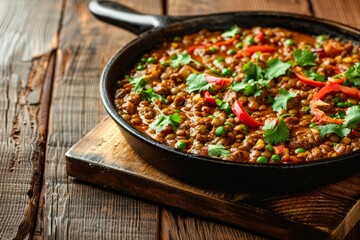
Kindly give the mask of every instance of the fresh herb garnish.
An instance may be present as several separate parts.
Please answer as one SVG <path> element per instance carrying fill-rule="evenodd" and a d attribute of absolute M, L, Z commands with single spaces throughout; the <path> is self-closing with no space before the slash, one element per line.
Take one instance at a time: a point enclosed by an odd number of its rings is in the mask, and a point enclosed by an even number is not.
<path fill-rule="evenodd" d="M 155 131 L 160 132 L 167 128 L 170 125 L 173 130 L 175 131 L 179 125 L 182 119 L 180 115 L 176 113 L 175 113 L 171 115 L 165 115 L 161 113 L 161 115 L 155 120 L 150 124 L 150 128 L 151 126 Z"/>
<path fill-rule="evenodd" d="M 287 110 L 287 104 L 288 100 L 297 96 L 297 94 L 296 93 L 288 92 L 286 89 L 282 88 L 280 90 L 279 88 L 278 94 L 279 95 L 274 98 L 274 104 L 273 102 L 272 108 L 273 110 L 278 112 L 284 109 Z"/>
<path fill-rule="evenodd" d="M 305 70 L 303 71 L 306 76 L 310 79 L 316 80 L 317 81 L 322 82 L 326 81 L 326 76 L 322 75 L 319 74 L 313 71 L 309 71 Z"/>
<path fill-rule="evenodd" d="M 288 140 L 290 133 L 288 128 L 283 118 L 289 116 L 293 116 L 290 114 L 285 114 L 279 117 L 279 118 L 272 121 L 263 126 L 264 134 L 264 141 L 271 144 L 275 145 L 281 142 L 286 141 Z"/>
<path fill-rule="evenodd" d="M 258 83 L 256 83 L 252 78 L 251 80 L 239 82 L 235 82 L 231 85 L 231 89 L 238 92 L 239 91 L 243 91 L 243 94 L 246 96 L 254 95 L 255 96 L 260 96 L 262 92 L 262 91 L 260 88 Z"/>
<path fill-rule="evenodd" d="M 345 72 L 342 74 L 347 78 L 349 82 L 356 86 L 360 86 L 360 62 L 357 62 L 352 66 Z"/>
<path fill-rule="evenodd" d="M 280 76 L 285 74 L 287 70 L 291 67 L 291 64 L 288 62 L 283 62 L 279 59 L 270 59 L 267 63 L 267 68 L 265 71 L 265 75 L 267 79 L 274 79 Z"/>
<path fill-rule="evenodd" d="M 214 157 L 227 156 L 231 153 L 222 145 L 219 144 L 215 145 L 208 145 L 208 150 L 209 156 Z"/>
<path fill-rule="evenodd" d="M 346 136 L 350 133 L 351 129 L 350 128 L 346 128 L 344 125 L 340 125 L 332 123 L 324 125 L 318 127 L 319 132 L 321 137 L 323 137 L 328 134 L 335 134 L 341 137 L 345 137 Z"/>
<path fill-rule="evenodd" d="M 235 25 L 231 27 L 232 28 L 226 31 L 221 34 L 223 38 L 231 38 L 235 37 L 236 34 L 240 33 L 240 28 L 237 26 Z"/>
<path fill-rule="evenodd" d="M 145 76 L 141 76 L 141 77 L 132 78 L 128 78 L 129 82 L 133 85 L 135 92 L 136 93 L 140 93 L 143 89 L 143 88 L 146 84 Z"/>
<path fill-rule="evenodd" d="M 308 66 L 315 66 L 316 64 L 317 55 L 311 51 L 306 49 L 302 50 L 303 49 L 295 49 L 293 53 L 293 57 L 295 60 L 296 64 L 303 67 Z"/>
<path fill-rule="evenodd" d="M 193 61 L 193 60 L 190 55 L 189 56 L 186 52 L 182 52 L 184 53 L 178 54 L 172 57 L 171 62 L 171 66 L 173 67 L 177 67 L 181 66 L 186 65 Z"/>
<path fill-rule="evenodd" d="M 203 73 L 193 73 L 188 76 L 186 80 L 187 87 L 187 91 L 189 94 L 196 91 L 208 90 L 211 88 L 212 84 L 208 83 L 207 79 L 205 78 L 205 74 Z"/>
<path fill-rule="evenodd" d="M 340 111 L 332 116 L 333 118 L 338 119 L 344 119 L 344 118 L 346 114 L 347 113 L 343 110 L 340 110 Z"/>
<path fill-rule="evenodd" d="M 167 100 L 165 98 L 153 91 L 153 88 L 149 88 L 144 91 L 141 91 L 140 95 L 143 100 L 145 99 L 149 101 L 149 102 L 153 102 L 155 100 L 159 99 L 163 101 L 165 103 L 167 103 Z"/>
<path fill-rule="evenodd" d="M 251 80 L 257 81 L 264 78 L 263 77 L 263 76 L 261 67 L 257 64 L 251 63 L 253 62 L 249 62 L 245 64 L 243 68 L 244 73 L 246 74 L 245 81 Z"/>
<path fill-rule="evenodd" d="M 218 106 L 219 110 L 222 110 L 226 112 L 227 113 L 231 113 L 231 111 L 232 111 L 228 102 L 223 101 L 217 97 L 215 97 L 216 105 Z"/>
<path fill-rule="evenodd" d="M 347 109 L 345 119 L 344 125 L 349 128 L 356 128 L 357 125 L 360 121 L 360 106 L 358 105 L 356 106 L 354 106 Z"/>

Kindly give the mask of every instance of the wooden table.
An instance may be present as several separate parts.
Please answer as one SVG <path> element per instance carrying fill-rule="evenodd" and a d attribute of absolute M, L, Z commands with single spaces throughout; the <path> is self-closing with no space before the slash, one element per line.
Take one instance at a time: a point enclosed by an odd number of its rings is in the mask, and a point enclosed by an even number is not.
<path fill-rule="evenodd" d="M 272 239 L 267 237 L 241 229 L 199 218 L 185 212 L 141 200 L 127 195 L 98 188 L 78 181 L 68 176 L 65 167 L 65 152 L 103 119 L 106 115 L 99 97 L 98 82 L 103 67 L 112 54 L 136 36 L 125 31 L 97 21 L 87 10 L 88 1 L 64 0 L 20 0 L 14 1 L 0 1 L 0 139 L 0 239 L 183 239 Z M 271 10 L 297 13 L 335 20 L 355 27 L 360 28 L 360 0 L 249 0 L 243 1 L 219 0 L 138 0 L 121 2 L 143 13 L 154 14 L 186 15 L 245 10 Z M 346 239 L 360 239 L 360 223 L 350 231 Z"/>

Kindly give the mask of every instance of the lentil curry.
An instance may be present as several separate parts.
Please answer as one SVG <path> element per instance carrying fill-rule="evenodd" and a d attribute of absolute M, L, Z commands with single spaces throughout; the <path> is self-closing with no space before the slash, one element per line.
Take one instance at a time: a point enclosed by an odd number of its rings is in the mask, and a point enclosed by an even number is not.
<path fill-rule="evenodd" d="M 115 99 L 115 104 L 121 117 L 134 127 L 157 141 L 186 152 L 233 161 L 261 163 L 289 163 L 302 162 L 333 157 L 360 149 L 360 101 L 360 77 L 359 46 L 349 41 L 330 38 L 324 35 L 312 36 L 284 29 L 255 27 L 251 29 L 242 29 L 235 25 L 230 30 L 213 32 L 206 30 L 165 41 L 156 49 L 143 55 L 132 69 L 118 83 Z"/>

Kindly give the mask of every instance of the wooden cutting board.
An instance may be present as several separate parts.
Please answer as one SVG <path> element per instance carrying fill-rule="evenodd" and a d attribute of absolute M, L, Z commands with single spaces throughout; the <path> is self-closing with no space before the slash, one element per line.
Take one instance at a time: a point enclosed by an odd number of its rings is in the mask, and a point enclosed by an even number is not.
<path fill-rule="evenodd" d="M 349 231 L 360 219 L 360 174 L 340 182 L 307 192 L 293 194 L 277 195 L 251 194 L 244 192 L 230 193 L 200 188 L 180 181 L 160 171 L 148 164 L 137 155 L 129 146 L 116 125 L 110 118 L 106 118 L 66 153 L 66 164 L 68 174 L 81 180 L 129 194 L 158 203 L 179 208 L 199 216 L 220 221 L 282 239 L 343 239 Z"/>

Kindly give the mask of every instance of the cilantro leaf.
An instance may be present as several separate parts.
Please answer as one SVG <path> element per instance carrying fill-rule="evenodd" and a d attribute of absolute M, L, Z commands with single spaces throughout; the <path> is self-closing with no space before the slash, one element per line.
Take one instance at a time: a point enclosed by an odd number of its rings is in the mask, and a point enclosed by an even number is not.
<path fill-rule="evenodd" d="M 341 137 L 345 137 L 346 136 L 350 133 L 351 129 L 347 128 L 344 125 L 340 125 L 331 123 L 326 125 L 320 126 L 318 128 L 319 132 L 321 137 L 323 137 L 328 134 L 332 134 L 333 133 Z"/>
<path fill-rule="evenodd" d="M 151 127 L 158 132 L 160 132 L 167 128 L 170 125 L 173 130 L 176 130 L 180 123 L 182 119 L 181 116 L 176 113 L 171 115 L 166 115 L 162 114 L 155 120 L 150 124 L 150 128 Z"/>
<path fill-rule="evenodd" d="M 181 66 L 186 65 L 193 61 L 193 60 L 190 55 L 189 55 L 185 52 L 182 53 L 177 55 L 175 55 L 171 60 L 171 66 L 173 67 L 177 67 Z"/>
<path fill-rule="evenodd" d="M 218 144 L 216 145 L 208 145 L 208 150 L 209 156 L 213 157 L 226 156 L 227 156 L 231 153 L 222 145 Z"/>
<path fill-rule="evenodd" d="M 360 62 L 357 62 L 352 66 L 345 72 L 343 73 L 346 78 L 347 76 L 347 78 L 352 84 L 356 86 L 360 86 Z"/>
<path fill-rule="evenodd" d="M 158 94 L 153 91 L 153 88 L 149 88 L 146 90 L 141 92 L 140 95 L 142 99 L 146 99 L 150 101 L 155 101 L 153 100 L 159 99 L 163 101 L 165 103 L 167 103 L 167 100 L 165 98 Z"/>
<path fill-rule="evenodd" d="M 283 120 L 281 116 L 277 121 L 277 119 L 270 122 L 263 126 L 264 134 L 264 141 L 271 144 L 275 144 L 275 145 L 281 142 L 286 141 L 288 140 L 290 133 L 288 128 L 284 120 Z"/>
<path fill-rule="evenodd" d="M 255 81 L 262 79 L 263 79 L 262 70 L 260 66 L 251 62 L 249 62 L 244 65 L 243 70 L 246 75 L 245 81 L 247 81 L 253 79 Z"/>
<path fill-rule="evenodd" d="M 302 50 L 300 49 L 296 49 L 293 53 L 293 57 L 295 60 L 296 64 L 303 67 L 308 66 L 315 66 L 316 64 L 315 62 L 317 58 L 317 55 L 311 51 L 306 49 Z"/>
<path fill-rule="evenodd" d="M 356 128 L 357 125 L 360 121 L 360 106 L 358 105 L 356 106 L 354 106 L 347 109 L 345 119 L 344 125 L 347 127 L 352 128 Z"/>
<path fill-rule="evenodd" d="M 232 28 L 226 31 L 221 34 L 223 38 L 231 38 L 236 37 L 234 36 L 240 32 L 240 28 L 236 25 L 235 25 L 231 27 Z"/>
<path fill-rule="evenodd" d="M 304 70 L 303 72 L 304 72 L 307 77 L 313 80 L 320 81 L 318 82 L 322 82 L 326 81 L 326 76 L 315 73 L 317 72 Z"/>
<path fill-rule="evenodd" d="M 274 79 L 280 76 L 285 74 L 287 70 L 291 67 L 291 64 L 287 62 L 283 62 L 279 59 L 270 59 L 267 63 L 267 68 L 265 71 L 265 75 L 267 79 Z"/>
<path fill-rule="evenodd" d="M 143 88 L 146 84 L 145 76 L 140 76 L 142 77 L 133 78 L 129 78 L 130 85 L 131 84 L 132 84 L 136 93 L 140 93 L 143 89 Z"/>
<path fill-rule="evenodd" d="M 287 104 L 288 100 L 297 96 L 297 94 L 296 93 L 288 92 L 286 89 L 282 88 L 278 90 L 278 95 L 279 96 L 275 97 L 274 102 L 272 106 L 272 108 L 273 110 L 278 112 L 284 109 L 286 110 L 287 108 Z"/>
<path fill-rule="evenodd" d="M 233 82 L 232 86 L 231 84 L 231 89 L 238 92 L 238 91 L 242 91 L 245 96 L 249 96 L 252 95 L 257 96 L 261 95 L 262 91 L 260 88 L 258 83 L 251 79 L 252 80 L 250 80 L 246 82 L 245 81 L 239 82 Z"/>
<path fill-rule="evenodd" d="M 208 82 L 205 77 L 205 75 L 204 73 L 198 74 L 200 73 L 193 73 L 188 76 L 186 80 L 187 87 L 187 91 L 189 94 L 196 91 L 208 90 L 211 88 L 212 84 L 208 83 Z"/>
<path fill-rule="evenodd" d="M 217 97 L 215 97 L 215 99 L 216 103 L 219 108 L 219 110 L 222 110 L 228 113 L 230 113 L 232 111 L 228 102 L 225 102 L 220 99 Z"/>

